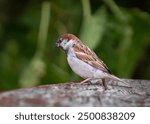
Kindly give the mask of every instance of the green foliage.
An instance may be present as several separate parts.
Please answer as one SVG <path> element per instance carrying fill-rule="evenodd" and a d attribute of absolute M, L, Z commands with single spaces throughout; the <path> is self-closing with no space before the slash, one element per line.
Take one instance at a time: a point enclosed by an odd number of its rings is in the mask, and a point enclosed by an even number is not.
<path fill-rule="evenodd" d="M 83 10 L 83 18 L 81 30 L 80 35 L 80 39 L 91 48 L 93 49 L 99 44 L 100 44 L 105 28 L 106 20 L 107 16 L 106 9 L 104 6 L 100 7 L 99 8 L 94 14 L 91 14 L 90 4 L 89 4 L 88 0 L 82 0 Z"/>
<path fill-rule="evenodd" d="M 148 53 L 150 48 L 150 14 L 147 12 L 134 7 L 129 9 L 128 6 L 123 1 L 117 4 L 112 0 L 103 0 L 103 2 L 99 2 L 98 0 L 68 0 L 70 1 L 58 0 L 36 1 L 33 0 L 22 3 L 18 1 L 11 2 L 9 6 L 5 6 L 8 0 L 2 2 L 3 6 L 0 13 L 0 62 L 1 60 L 0 69 L 0 90 L 7 90 L 22 87 L 29 87 L 41 84 L 57 83 L 75 80 L 79 80 L 78 76 L 72 72 L 67 63 L 65 55 L 61 50 L 55 48 L 55 43 L 59 35 L 65 33 L 72 33 L 78 36 L 86 44 L 95 51 L 100 58 L 105 62 L 113 73 L 120 77 L 127 78 L 140 78 L 135 76 L 136 75 L 140 76 L 141 78 L 150 79 L 150 64 L 146 61 L 150 61 L 150 58 Z M 142 59 L 143 61 L 142 66 L 140 63 Z M 145 68 L 141 72 L 141 67 Z M 121 4 L 125 6 L 121 8 Z M 16 5 L 20 5 L 18 9 Z"/>

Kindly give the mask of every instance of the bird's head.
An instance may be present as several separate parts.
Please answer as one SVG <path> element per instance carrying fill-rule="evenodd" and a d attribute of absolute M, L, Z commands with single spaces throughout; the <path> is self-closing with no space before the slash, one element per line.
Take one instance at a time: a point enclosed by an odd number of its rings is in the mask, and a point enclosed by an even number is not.
<path fill-rule="evenodd" d="M 61 48 L 64 50 L 67 50 L 74 45 L 79 42 L 81 41 L 77 38 L 77 37 L 72 34 L 65 34 L 61 35 L 58 39 L 56 43 L 56 47 Z"/>

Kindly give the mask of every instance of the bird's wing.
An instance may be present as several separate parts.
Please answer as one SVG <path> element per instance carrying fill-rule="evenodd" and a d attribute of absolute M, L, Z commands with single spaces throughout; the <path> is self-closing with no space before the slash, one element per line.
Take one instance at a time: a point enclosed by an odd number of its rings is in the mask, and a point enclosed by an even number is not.
<path fill-rule="evenodd" d="M 95 53 L 89 48 L 85 45 L 80 43 L 78 44 L 77 44 L 73 46 L 74 48 L 75 53 L 78 59 L 79 59 L 92 66 L 98 69 L 107 73 L 110 73 L 111 75 L 111 72 L 101 59 L 99 59 Z"/>

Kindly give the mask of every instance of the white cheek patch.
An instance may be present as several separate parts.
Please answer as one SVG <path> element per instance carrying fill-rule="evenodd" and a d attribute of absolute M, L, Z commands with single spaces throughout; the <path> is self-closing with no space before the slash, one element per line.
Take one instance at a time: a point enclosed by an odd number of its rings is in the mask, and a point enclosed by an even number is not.
<path fill-rule="evenodd" d="M 62 41 L 60 45 L 64 48 L 66 46 L 67 42 L 66 38 L 65 40 Z"/>
<path fill-rule="evenodd" d="M 70 48 L 68 47 L 72 47 L 74 44 L 73 40 L 68 41 L 67 39 L 64 39 L 61 44 L 61 45 L 65 51 L 66 50 Z"/>

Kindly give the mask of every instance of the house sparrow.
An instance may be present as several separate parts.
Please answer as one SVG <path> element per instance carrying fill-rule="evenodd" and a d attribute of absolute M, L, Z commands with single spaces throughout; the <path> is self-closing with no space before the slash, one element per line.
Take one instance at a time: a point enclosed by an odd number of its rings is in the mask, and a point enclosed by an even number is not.
<path fill-rule="evenodd" d="M 101 59 L 99 59 L 95 53 L 87 46 L 81 42 L 79 38 L 78 38 L 72 34 L 64 34 L 60 36 L 56 44 L 56 47 L 62 48 L 65 52 L 67 56 L 67 60 L 71 68 L 74 72 L 86 80 L 81 81 L 81 83 L 86 83 L 84 82 L 98 80 L 102 79 L 103 86 L 107 89 L 107 86 L 105 82 L 105 79 L 110 79 L 117 80 L 123 82 L 125 82 L 112 74 L 111 72 Z"/>

